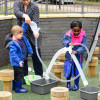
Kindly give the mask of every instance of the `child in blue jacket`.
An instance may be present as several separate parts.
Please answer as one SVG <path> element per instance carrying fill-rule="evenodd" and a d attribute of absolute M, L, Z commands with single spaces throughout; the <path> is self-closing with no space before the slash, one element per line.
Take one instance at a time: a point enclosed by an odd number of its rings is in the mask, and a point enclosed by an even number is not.
<path fill-rule="evenodd" d="M 74 54 L 78 60 L 80 64 L 81 68 L 82 66 L 82 65 L 84 57 L 84 52 L 86 51 L 84 47 L 80 45 L 79 44 L 81 44 L 81 43 L 85 45 L 86 47 L 87 45 L 87 38 L 85 32 L 82 28 L 82 23 L 79 21 L 74 21 L 70 24 L 71 30 L 68 31 L 64 36 L 62 40 L 62 42 L 64 46 L 65 47 L 74 46 L 74 48 L 72 50 L 71 54 Z M 71 77 L 77 76 L 79 73 L 77 68 L 70 55 L 69 52 L 66 52 L 65 56 L 64 69 L 64 78 L 65 76 L 68 81 L 69 79 L 70 81 Z M 79 88 L 79 76 L 76 80 L 75 78 L 74 84 L 75 83 L 73 88 L 72 89 L 74 91 L 78 90 Z M 71 90 L 70 82 L 67 82 L 67 87 L 70 91 Z M 78 44 L 76 43 L 80 43 Z"/>
<path fill-rule="evenodd" d="M 24 68 L 23 70 L 24 66 L 24 61 L 27 57 L 28 54 L 33 54 L 32 48 L 28 40 L 24 35 L 24 34 L 26 30 L 28 25 L 25 23 L 22 25 L 22 29 L 21 27 L 17 25 L 13 26 L 11 30 L 12 34 L 12 41 L 11 39 L 7 45 L 9 45 L 8 47 L 10 60 L 12 67 L 13 65 L 14 73 L 13 87 L 13 91 L 14 89 L 16 93 L 25 93 L 29 91 L 25 89 L 22 87 L 22 80 L 24 76 Z"/>

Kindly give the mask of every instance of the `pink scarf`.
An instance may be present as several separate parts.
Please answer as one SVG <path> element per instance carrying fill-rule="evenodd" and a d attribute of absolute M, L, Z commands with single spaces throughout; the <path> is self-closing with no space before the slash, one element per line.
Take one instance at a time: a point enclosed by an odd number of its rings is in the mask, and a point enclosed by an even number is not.
<path fill-rule="evenodd" d="M 72 36 L 72 40 L 71 41 L 72 43 L 77 45 L 78 47 L 77 43 L 81 44 L 81 43 L 83 39 L 84 34 L 85 36 L 85 32 L 82 28 L 79 35 L 77 36 L 74 35 L 72 31 L 72 28 L 70 31 L 65 34 L 68 36 Z"/>

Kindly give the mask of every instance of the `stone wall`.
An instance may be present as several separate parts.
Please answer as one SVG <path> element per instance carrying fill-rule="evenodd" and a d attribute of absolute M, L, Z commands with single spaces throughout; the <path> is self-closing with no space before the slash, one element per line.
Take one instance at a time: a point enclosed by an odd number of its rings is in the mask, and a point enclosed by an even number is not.
<path fill-rule="evenodd" d="M 61 41 L 63 37 L 67 30 L 68 31 L 70 28 L 70 23 L 74 20 L 78 20 L 82 21 L 83 27 L 83 28 L 86 32 L 88 39 L 88 49 L 92 41 L 92 36 L 91 38 L 90 34 L 95 32 L 96 26 L 98 21 L 98 17 L 90 17 L 92 16 L 88 17 L 76 16 L 72 17 L 74 16 L 68 17 L 64 16 L 60 17 L 56 17 L 52 16 L 46 17 L 41 16 L 40 19 L 40 27 L 43 35 L 42 48 L 41 46 L 42 58 L 44 60 L 50 60 L 52 58 L 56 51 L 63 47 L 62 43 Z M 16 25 L 16 20 L 13 16 L 12 18 L 8 18 L 0 20 L 0 41 L 1 39 L 0 46 L 0 66 L 2 66 L 8 63 L 9 61 L 8 49 L 7 51 L 4 46 L 4 42 L 5 36 L 9 33 L 10 33 L 11 28 L 15 23 Z M 100 47 L 100 38 L 97 45 L 98 46 Z M 100 54 L 99 57 L 100 59 Z"/>

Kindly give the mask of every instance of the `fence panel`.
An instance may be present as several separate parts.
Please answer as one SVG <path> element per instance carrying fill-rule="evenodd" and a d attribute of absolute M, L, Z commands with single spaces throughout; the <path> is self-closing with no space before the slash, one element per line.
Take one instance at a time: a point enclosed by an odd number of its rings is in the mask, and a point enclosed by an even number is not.
<path fill-rule="evenodd" d="M 36 0 L 38 1 L 31 0 L 31 1 L 36 3 L 38 6 L 40 10 L 40 13 L 100 13 L 100 0 Z M 15 0 L 0 0 L 0 14 L 5 14 L 5 15 L 9 14 L 13 14 L 13 5 L 14 1 L 17 1 Z"/>
<path fill-rule="evenodd" d="M 81 13 L 82 11 L 82 6 L 81 8 L 82 2 L 83 1 L 77 2 L 80 0 L 49 0 L 48 3 L 46 3 L 47 1 L 48 0 L 44 0 L 46 1 L 41 3 L 43 4 L 42 5 L 44 4 L 43 3 L 47 4 L 46 6 L 47 6 L 45 9 L 45 6 L 43 9 L 43 5 L 42 7 L 42 9 L 39 3 L 39 5 L 38 5 L 42 12 L 42 14 L 44 10 L 44 13 L 46 9 L 47 8 L 48 8 L 48 12 L 47 10 L 46 12 L 51 13 Z M 73 1 L 73 2 L 72 3 L 72 1 Z"/>
<path fill-rule="evenodd" d="M 0 14 L 5 14 L 6 15 L 14 13 L 13 12 L 13 5 L 14 1 L 10 0 L 0 0 Z"/>
<path fill-rule="evenodd" d="M 100 0 L 84 0 L 84 13 L 100 13 Z"/>

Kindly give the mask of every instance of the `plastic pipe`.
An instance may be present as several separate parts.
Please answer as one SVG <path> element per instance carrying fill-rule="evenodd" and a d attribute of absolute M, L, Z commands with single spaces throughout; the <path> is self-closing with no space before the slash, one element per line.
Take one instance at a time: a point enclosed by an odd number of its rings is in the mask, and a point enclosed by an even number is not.
<path fill-rule="evenodd" d="M 60 81 L 65 82 L 69 82 L 74 80 L 80 76 L 81 75 L 77 75 L 74 79 L 73 77 L 71 80 L 64 80 L 60 79 L 54 75 L 54 74 L 50 72 L 50 75 Z M 37 39 L 35 39 L 36 51 L 37 55 L 39 58 L 39 59 L 44 67 L 45 69 L 46 71 L 47 69 L 47 68 L 45 64 L 43 62 L 38 53 L 37 44 Z M 86 48 L 88 55 L 88 57 L 85 67 L 83 68 L 83 72 L 85 70 L 89 62 L 89 51 L 87 47 L 85 45 L 81 44 L 79 44 Z M 87 83 L 84 82 L 83 84 L 86 86 Z M 47 74 L 46 78 L 48 79 L 49 77 Z M 63 48 L 63 50 L 66 50 L 66 48 Z M 62 51 L 62 49 L 58 50 L 61 51 Z M 50 63 L 52 63 L 51 61 Z M 50 69 L 49 68 L 49 70 L 50 70 Z M 46 74 L 46 73 L 45 72 L 45 74 Z"/>
<path fill-rule="evenodd" d="M 40 61 L 44 67 L 46 71 L 46 79 L 49 79 L 49 73 L 55 78 L 60 81 L 65 82 L 69 82 L 74 80 L 80 76 L 80 75 L 78 75 L 74 78 L 70 80 L 64 80 L 60 79 L 50 72 L 52 67 L 50 66 L 53 66 L 53 62 L 54 63 L 56 59 L 60 52 L 61 53 L 64 49 L 65 51 L 69 49 L 67 48 L 68 49 L 64 48 L 60 49 L 55 55 L 55 58 L 53 57 L 49 65 L 48 70 L 45 64 L 43 62 L 38 53 L 37 43 L 37 39 L 35 39 L 35 43 L 36 51 L 38 57 Z M 83 71 L 82 70 L 80 68 L 82 67 L 78 68 L 78 70 L 81 70 L 80 72 L 82 71 L 82 72 L 84 71 L 87 66 L 89 62 L 89 51 L 87 47 L 85 45 L 81 44 L 79 44 L 86 48 L 88 54 L 88 58 L 85 66 L 83 69 Z M 33 22 L 34 25 L 31 25 L 31 28 L 33 32 L 35 32 L 40 30 L 38 29 L 37 28 L 36 22 L 35 25 Z M 82 80 L 85 81 L 82 83 L 86 86 L 88 84 L 83 73 L 81 75 L 83 78 Z M 72 58 L 75 58 L 75 54 L 74 57 Z M 79 64 L 78 61 L 77 63 Z M 32 27 L 34 26 L 34 28 Z M 34 30 L 35 30 L 36 31 L 34 31 Z M 75 61 L 76 61 L 76 60 L 75 59 Z M 78 66 L 79 66 L 79 65 L 78 64 Z M 47 73 L 48 73 L 48 74 L 47 75 Z"/>

